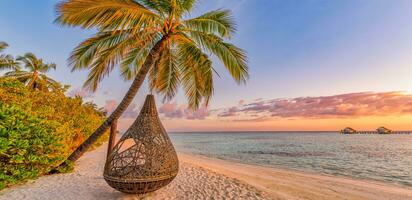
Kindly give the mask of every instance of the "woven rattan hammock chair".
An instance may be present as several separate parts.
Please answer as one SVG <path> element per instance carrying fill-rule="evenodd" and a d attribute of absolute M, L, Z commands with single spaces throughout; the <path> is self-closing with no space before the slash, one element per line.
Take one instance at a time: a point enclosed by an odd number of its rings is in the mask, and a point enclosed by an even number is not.
<path fill-rule="evenodd" d="M 155 191 L 168 184 L 174 179 L 178 172 L 178 159 L 174 148 L 168 136 L 159 119 L 153 95 L 148 95 L 138 117 L 131 126 L 120 139 L 118 143 L 114 146 L 107 159 L 104 171 L 104 178 L 109 185 L 117 190 L 126 193 L 143 194 Z"/>

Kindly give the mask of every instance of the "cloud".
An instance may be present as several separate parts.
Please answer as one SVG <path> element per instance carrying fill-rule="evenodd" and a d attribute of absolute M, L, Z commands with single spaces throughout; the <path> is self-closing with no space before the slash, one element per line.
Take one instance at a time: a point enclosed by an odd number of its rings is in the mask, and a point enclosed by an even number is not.
<path fill-rule="evenodd" d="M 93 98 L 94 96 L 92 92 L 88 91 L 88 90 L 81 87 L 78 87 L 68 92 L 67 95 L 71 97 L 79 96 L 83 98 Z"/>
<path fill-rule="evenodd" d="M 182 106 L 178 106 L 177 103 L 164 103 L 159 109 L 159 113 L 165 114 L 164 115 L 165 117 L 170 118 L 183 118 L 184 116 L 184 109 Z"/>
<path fill-rule="evenodd" d="M 198 120 L 203 120 L 207 118 L 210 112 L 206 106 L 202 105 L 198 110 L 194 111 L 188 109 L 183 105 L 179 105 L 176 103 L 166 103 L 159 107 L 158 111 L 159 111 L 161 117 L 165 117 L 167 119 L 175 119 Z M 119 120 L 118 125 L 118 129 L 122 132 L 126 131 L 135 120 L 138 115 L 140 111 L 140 107 L 137 107 L 135 103 L 131 103 L 124 113 L 122 115 Z M 110 114 L 116 109 L 119 103 L 113 99 L 105 100 L 104 111 Z"/>
<path fill-rule="evenodd" d="M 104 107 L 103 107 L 105 112 L 110 113 L 112 113 L 117 106 L 118 104 L 116 100 L 106 100 L 105 103 Z"/>
<path fill-rule="evenodd" d="M 243 106 L 245 102 L 245 100 L 241 99 L 240 101 L 239 99 L 238 106 Z"/>
<path fill-rule="evenodd" d="M 231 107 L 226 110 L 224 111 L 226 112 L 219 113 L 218 116 L 221 117 L 227 117 L 236 116 L 239 111 L 238 107 L 234 106 L 232 107 Z M 238 105 L 241 106 L 243 105 Z"/>
<path fill-rule="evenodd" d="M 171 103 L 170 102 L 163 104 L 159 109 L 159 113 L 163 114 L 166 118 L 173 119 L 188 119 L 193 120 L 197 119 L 198 120 L 202 120 L 206 118 L 210 113 L 206 105 L 202 104 L 198 110 L 194 111 L 190 109 L 186 108 L 187 107 L 183 105 L 179 105 L 176 103 Z"/>
<path fill-rule="evenodd" d="M 123 114 L 122 113 L 122 118 L 136 118 L 138 114 L 138 112 L 136 109 L 136 105 L 135 103 L 131 103 Z M 115 100 L 106 100 L 105 103 L 104 108 L 105 112 L 109 113 L 110 114 L 117 108 L 118 104 L 119 103 Z"/>
<path fill-rule="evenodd" d="M 198 110 L 194 111 L 190 109 L 183 105 L 179 105 L 176 103 L 166 103 L 159 107 L 159 113 L 163 115 L 165 117 L 171 119 L 181 119 L 202 120 L 209 116 L 210 112 L 205 104 L 202 104 Z M 124 113 L 123 112 L 122 118 L 134 118 L 137 116 L 139 112 L 135 103 L 131 103 Z M 118 102 L 115 100 L 106 100 L 105 102 L 104 109 L 108 114 L 112 113 L 118 105 Z"/>
<path fill-rule="evenodd" d="M 379 93 L 373 92 L 369 92 L 353 93 L 329 96 L 311 97 L 303 97 L 287 99 L 278 99 L 264 100 L 260 98 L 249 103 L 231 107 L 218 111 L 218 117 L 229 117 L 242 116 L 247 119 L 266 119 L 267 117 L 278 118 L 339 118 L 359 116 L 381 116 L 403 114 L 412 114 L 412 94 L 408 94 L 394 91 L 396 92 L 383 92 Z"/>

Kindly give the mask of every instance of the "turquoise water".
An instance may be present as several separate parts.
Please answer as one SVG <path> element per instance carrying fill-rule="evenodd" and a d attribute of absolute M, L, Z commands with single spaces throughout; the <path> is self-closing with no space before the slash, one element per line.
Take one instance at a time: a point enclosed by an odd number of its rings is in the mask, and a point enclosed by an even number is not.
<path fill-rule="evenodd" d="M 175 146 L 178 151 L 204 155 L 211 157 L 244 163 L 251 164 L 313 172 L 324 174 L 335 175 L 388 182 L 405 186 L 412 187 L 412 135 L 344 135 L 336 133 L 313 132 L 244 132 L 242 133 L 171 133 L 170 136 Z"/>

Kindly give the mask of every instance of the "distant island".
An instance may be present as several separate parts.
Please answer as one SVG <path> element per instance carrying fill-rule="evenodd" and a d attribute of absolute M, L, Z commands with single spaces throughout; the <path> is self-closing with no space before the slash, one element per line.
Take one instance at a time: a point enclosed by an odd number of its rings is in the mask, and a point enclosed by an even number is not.
<path fill-rule="evenodd" d="M 350 127 L 347 127 L 341 130 L 340 133 L 343 134 L 408 134 L 412 133 L 412 131 L 394 131 L 383 126 L 378 128 L 374 131 L 358 131 Z"/>

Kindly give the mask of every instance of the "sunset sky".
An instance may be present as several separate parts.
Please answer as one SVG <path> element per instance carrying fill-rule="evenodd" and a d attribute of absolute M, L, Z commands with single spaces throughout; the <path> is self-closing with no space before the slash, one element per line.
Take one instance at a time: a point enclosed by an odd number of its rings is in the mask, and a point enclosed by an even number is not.
<path fill-rule="evenodd" d="M 200 0 L 194 10 L 193 17 L 210 9 L 224 8 L 231 9 L 238 25 L 238 31 L 232 42 L 248 52 L 250 72 L 250 78 L 247 85 L 238 86 L 228 75 L 221 64 L 214 58 L 214 65 L 221 76 L 216 78 L 215 93 L 209 107 L 202 106 L 199 110 L 194 112 L 186 108 L 186 102 L 183 91 L 171 102 L 158 102 L 158 108 L 165 126 L 169 131 L 299 130 L 337 130 L 350 126 L 356 129 L 370 130 L 382 126 L 398 130 L 412 130 L 412 0 L 306 0 Z M 91 93 L 80 88 L 87 77 L 87 71 L 71 73 L 66 61 L 72 49 L 81 41 L 92 35 L 95 31 L 76 28 L 62 27 L 53 23 L 55 17 L 54 6 L 58 1 L 54 0 L 1 0 L 0 5 L 0 41 L 5 41 L 11 46 L 5 51 L 16 56 L 30 51 L 49 62 L 55 62 L 58 66 L 57 70 L 49 73 L 55 79 L 72 86 L 68 95 L 80 94 L 88 101 L 92 100 L 110 112 L 116 107 L 130 85 L 119 77 L 119 71 L 115 70 L 101 84 L 97 92 Z M 120 121 L 120 129 L 124 131 L 136 116 L 147 92 L 147 84 L 142 89 Z"/>

